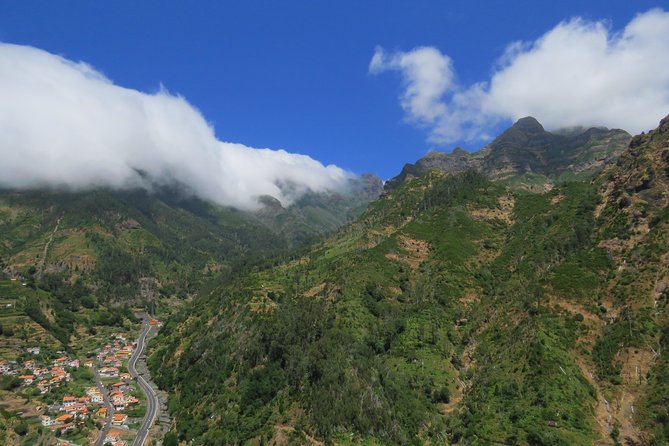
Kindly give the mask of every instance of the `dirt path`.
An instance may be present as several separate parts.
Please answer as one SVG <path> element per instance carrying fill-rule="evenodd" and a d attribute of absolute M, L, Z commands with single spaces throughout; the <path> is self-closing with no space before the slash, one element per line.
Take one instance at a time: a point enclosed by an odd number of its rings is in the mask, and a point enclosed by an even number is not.
<path fill-rule="evenodd" d="M 268 443 L 273 446 L 281 446 L 285 445 L 290 444 L 290 435 L 295 431 L 295 427 L 285 424 L 275 424 L 276 432 L 274 438 Z M 317 446 L 325 446 L 325 443 L 319 440 L 303 431 L 300 432 L 302 433 L 310 445 Z"/>
<path fill-rule="evenodd" d="M 613 428 L 614 421 L 611 409 L 610 404 L 603 396 L 603 392 L 597 381 L 595 379 L 594 374 L 590 366 L 586 364 L 584 358 L 577 356 L 575 359 L 578 366 L 582 374 L 588 382 L 596 391 L 597 404 L 594 409 L 594 415 L 597 426 L 597 429 L 602 438 L 606 439 L 610 438 L 610 434 Z"/>
<path fill-rule="evenodd" d="M 36 276 L 40 279 L 42 276 L 43 272 L 46 262 L 46 256 L 47 258 L 49 248 L 52 242 L 55 235 L 58 230 L 62 217 L 59 217 L 56 225 L 51 233 L 47 242 L 44 247 L 40 260 L 37 267 Z"/>

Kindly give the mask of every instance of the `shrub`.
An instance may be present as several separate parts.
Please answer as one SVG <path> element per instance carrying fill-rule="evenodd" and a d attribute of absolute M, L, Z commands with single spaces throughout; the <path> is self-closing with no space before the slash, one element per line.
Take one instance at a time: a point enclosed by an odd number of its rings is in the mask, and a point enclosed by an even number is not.
<path fill-rule="evenodd" d="M 25 436 L 28 432 L 28 426 L 26 422 L 22 421 L 13 428 L 13 429 L 17 435 L 21 436 Z"/>

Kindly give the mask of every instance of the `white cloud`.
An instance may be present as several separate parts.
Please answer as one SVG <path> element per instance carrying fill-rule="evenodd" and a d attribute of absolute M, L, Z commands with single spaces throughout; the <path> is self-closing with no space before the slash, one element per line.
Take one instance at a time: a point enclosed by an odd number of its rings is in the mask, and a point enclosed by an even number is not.
<path fill-rule="evenodd" d="M 325 166 L 309 157 L 280 150 L 256 149 L 237 144 L 219 141 L 200 113 L 182 97 L 172 95 L 163 89 L 155 94 L 148 94 L 116 85 L 85 63 L 77 63 L 32 47 L 0 43 L 0 186 L 17 188 L 54 187 L 81 189 L 102 186 L 117 188 L 146 187 L 178 183 L 194 194 L 217 203 L 247 209 L 256 209 L 258 195 L 272 195 L 286 205 L 308 190 L 318 192 L 343 188 L 353 175 L 333 165 Z"/>
<path fill-rule="evenodd" d="M 409 120 L 428 128 L 430 142 L 446 143 L 458 140 L 477 140 L 489 138 L 487 130 L 502 120 L 514 120 L 527 115 L 533 115 L 548 128 L 597 125 L 626 129 L 634 133 L 655 127 L 660 119 L 669 112 L 669 13 L 656 9 L 638 15 L 619 33 L 612 32 L 606 22 L 593 22 L 578 18 L 562 22 L 534 42 L 512 42 L 496 63 L 490 79 L 470 86 L 458 85 L 450 58 L 434 48 L 420 47 L 408 52 L 398 52 L 388 55 L 378 47 L 368 68 L 374 74 L 387 70 L 400 70 L 406 84 L 400 102 Z M 426 107 L 416 107 L 408 98 L 428 98 Z M 422 63 L 403 62 L 419 59 Z"/>
<path fill-rule="evenodd" d="M 409 116 L 420 124 L 428 125 L 432 124 L 446 112 L 446 107 L 440 100 L 444 93 L 453 87 L 453 72 L 450 59 L 442 54 L 436 49 L 428 47 L 419 47 L 408 53 L 399 52 L 388 56 L 382 48 L 377 48 L 369 67 L 370 73 L 378 73 L 388 69 L 394 69 L 403 72 L 406 88 L 401 97 L 401 104 L 409 112 Z"/>

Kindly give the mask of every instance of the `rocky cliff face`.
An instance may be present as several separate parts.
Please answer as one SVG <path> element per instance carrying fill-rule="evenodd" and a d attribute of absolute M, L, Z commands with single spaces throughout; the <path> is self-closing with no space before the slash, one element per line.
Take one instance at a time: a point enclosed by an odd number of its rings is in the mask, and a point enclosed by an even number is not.
<path fill-rule="evenodd" d="M 641 208 L 649 204 L 658 208 L 665 208 L 669 203 L 669 115 L 660 122 L 659 128 L 648 133 L 635 136 L 629 144 L 629 149 L 620 156 L 615 164 L 605 172 L 607 175 L 603 193 L 609 204 L 615 204 L 630 215 L 645 214 Z"/>
<path fill-rule="evenodd" d="M 669 360 L 663 352 L 669 345 L 669 318 L 667 314 L 669 303 L 669 116 L 662 120 L 657 130 L 633 137 L 628 148 L 615 163 L 607 167 L 598 178 L 600 185 L 600 203 L 595 212 L 598 222 L 598 246 L 606 251 L 618 267 L 611 273 L 606 289 L 601 298 L 601 305 L 607 309 L 607 322 L 597 342 L 604 349 L 615 345 L 611 363 L 620 371 L 620 379 L 602 389 L 611 403 L 598 412 L 604 418 L 610 420 L 611 430 L 616 423 L 621 436 L 629 444 L 661 444 L 669 439 L 666 421 L 669 414 Z M 628 331 L 623 335 L 624 325 Z M 640 328 L 641 319 L 644 325 Z"/>
<path fill-rule="evenodd" d="M 626 147 L 631 137 L 626 131 L 616 129 L 612 130 L 601 128 L 577 129 L 559 132 L 548 132 L 534 117 L 526 117 L 519 120 L 510 128 L 481 150 L 471 153 L 456 147 L 451 153 L 431 152 L 414 164 L 406 164 L 400 175 L 386 182 L 386 189 L 393 189 L 408 178 L 419 176 L 431 170 L 453 173 L 474 169 L 497 181 L 502 181 L 513 187 L 535 191 L 542 191 L 551 187 L 555 182 L 586 178 L 594 175 L 619 155 Z"/>
<path fill-rule="evenodd" d="M 458 147 L 450 153 L 431 151 L 424 157 L 418 160 L 415 164 L 409 163 L 405 165 L 399 175 L 387 181 L 385 185 L 386 190 L 391 190 L 396 188 L 403 182 L 408 179 L 420 176 L 429 171 L 435 170 L 450 173 L 463 172 L 470 169 L 481 170 L 484 164 L 485 156 L 489 153 L 489 149 L 484 149 L 478 152 L 468 152 Z"/>

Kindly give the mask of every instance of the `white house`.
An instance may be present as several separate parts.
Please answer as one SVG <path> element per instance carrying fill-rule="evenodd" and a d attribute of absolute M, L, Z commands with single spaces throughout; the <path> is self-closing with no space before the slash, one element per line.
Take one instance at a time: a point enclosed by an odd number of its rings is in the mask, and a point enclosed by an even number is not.
<path fill-rule="evenodd" d="M 53 425 L 56 424 L 56 421 L 49 416 L 45 415 L 41 415 L 39 418 L 41 422 L 42 426 L 48 427 Z"/>

